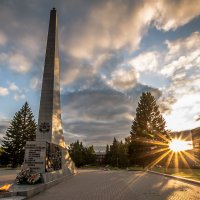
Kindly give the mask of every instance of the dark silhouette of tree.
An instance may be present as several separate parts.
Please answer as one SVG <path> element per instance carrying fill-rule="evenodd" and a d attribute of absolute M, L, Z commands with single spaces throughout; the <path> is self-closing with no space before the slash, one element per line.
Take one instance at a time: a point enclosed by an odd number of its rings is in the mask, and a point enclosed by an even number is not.
<path fill-rule="evenodd" d="M 7 130 L 6 133 L 5 137 L 3 137 L 2 144 L 2 148 L 6 155 L 7 155 L 9 162 L 12 166 L 13 167 L 15 167 L 23 163 L 25 148 L 26 141 L 31 141 L 35 140 L 36 134 L 36 130 L 37 126 L 32 112 L 27 102 L 25 102 L 25 103 L 19 111 L 15 113 L 10 125 Z"/>
<path fill-rule="evenodd" d="M 106 149 L 105 160 L 105 164 L 109 164 L 110 163 L 109 158 L 110 158 L 109 151 L 110 153 L 110 148 L 108 144 L 107 143 Z"/>
<path fill-rule="evenodd" d="M 166 123 L 159 110 L 159 106 L 158 106 L 154 97 L 150 92 L 145 92 L 147 93 L 142 93 L 142 94 L 138 103 L 138 106 L 136 110 L 136 115 L 135 117 L 132 125 L 130 135 L 131 133 L 130 141 L 128 147 L 128 151 L 130 162 L 133 164 L 138 164 L 143 166 L 144 167 L 145 166 L 153 160 L 154 160 L 156 155 L 152 154 L 152 150 L 158 149 L 159 148 L 163 148 L 163 143 L 167 144 L 169 138 L 168 133 L 168 132 L 165 128 Z"/>
<path fill-rule="evenodd" d="M 111 146 L 110 144 L 110 149 L 108 145 L 107 144 L 106 153 L 106 158 L 107 164 L 108 164 L 114 167 L 124 168 L 128 166 L 128 151 L 126 143 L 120 142 L 119 142 L 115 137 Z"/>
<path fill-rule="evenodd" d="M 81 141 L 80 143 L 78 139 L 76 142 L 70 144 L 69 149 L 69 153 L 76 166 L 79 167 L 86 165 L 93 164 L 95 163 L 95 154 L 93 146 L 85 147 L 83 145 Z"/>
<path fill-rule="evenodd" d="M 148 139 L 160 140 L 163 141 L 163 137 L 161 136 L 167 136 L 167 132 L 165 129 L 166 123 L 159 110 L 159 106 L 158 106 L 154 97 L 150 92 L 142 93 L 142 94 L 138 103 L 138 106 L 136 110 L 136 116 L 133 122 L 131 129 L 131 135 L 135 135 L 144 137 Z"/>
<path fill-rule="evenodd" d="M 9 164 L 9 160 L 8 157 L 2 147 L 0 147 L 0 164 L 1 166 L 5 166 Z"/>

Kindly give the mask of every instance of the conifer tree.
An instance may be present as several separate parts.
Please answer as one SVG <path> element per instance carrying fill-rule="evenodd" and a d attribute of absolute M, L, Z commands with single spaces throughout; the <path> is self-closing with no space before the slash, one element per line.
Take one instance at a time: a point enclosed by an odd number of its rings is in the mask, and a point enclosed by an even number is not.
<path fill-rule="evenodd" d="M 109 156 L 110 152 L 110 149 L 108 144 L 107 143 L 106 149 L 105 160 L 105 164 L 109 164 L 110 163 L 110 159 L 109 161 L 110 158 L 110 154 Z"/>
<path fill-rule="evenodd" d="M 107 164 L 109 164 L 114 167 L 124 168 L 127 167 L 128 163 L 128 157 L 127 152 L 128 154 L 127 144 L 122 142 L 123 141 L 119 142 L 114 136 L 114 139 L 112 145 L 110 145 L 110 151 L 108 146 L 107 144 L 106 153 L 106 158 L 108 162 Z"/>
<path fill-rule="evenodd" d="M 9 163 L 14 167 L 23 163 L 25 148 L 26 141 L 30 141 L 35 140 L 37 126 L 33 116 L 33 114 L 27 102 L 25 102 L 25 103 L 19 111 L 15 113 L 15 114 L 11 122 L 11 123 L 6 132 L 6 134 L 2 141 L 2 147 L 5 153 L 8 157 L 9 159 Z"/>
<path fill-rule="evenodd" d="M 76 142 L 70 144 L 69 149 L 69 153 L 72 159 L 75 163 L 76 166 L 79 167 L 90 164 L 94 164 L 95 162 L 95 152 L 93 146 L 85 147 L 83 145 L 81 141 L 80 143 L 78 139 Z"/>
<path fill-rule="evenodd" d="M 159 110 L 159 108 L 154 97 L 150 92 L 142 93 L 142 94 L 136 110 L 136 116 L 133 122 L 131 130 L 131 135 L 134 136 L 134 135 L 144 137 L 148 139 L 151 139 L 163 141 L 162 135 L 163 136 L 167 137 L 167 132 L 165 129 L 165 121 L 161 114 Z"/>
<path fill-rule="evenodd" d="M 168 133 L 166 129 L 165 128 L 165 121 L 161 114 L 159 110 L 159 108 L 154 97 L 150 92 L 142 93 L 142 94 L 136 110 L 136 115 L 131 128 L 131 141 L 128 146 L 128 153 L 131 164 L 138 164 L 144 167 L 146 166 L 159 156 L 151 153 L 152 149 L 159 149 L 163 148 L 163 143 L 167 143 L 167 139 L 169 139 Z"/>

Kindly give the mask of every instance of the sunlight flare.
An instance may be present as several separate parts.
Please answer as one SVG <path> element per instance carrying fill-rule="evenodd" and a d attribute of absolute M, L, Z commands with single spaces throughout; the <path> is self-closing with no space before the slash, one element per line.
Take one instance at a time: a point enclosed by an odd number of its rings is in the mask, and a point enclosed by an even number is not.
<path fill-rule="evenodd" d="M 178 152 L 182 151 L 191 150 L 192 148 L 192 144 L 191 146 L 190 142 L 181 140 L 179 139 L 173 139 L 169 144 L 169 149 L 174 152 Z"/>

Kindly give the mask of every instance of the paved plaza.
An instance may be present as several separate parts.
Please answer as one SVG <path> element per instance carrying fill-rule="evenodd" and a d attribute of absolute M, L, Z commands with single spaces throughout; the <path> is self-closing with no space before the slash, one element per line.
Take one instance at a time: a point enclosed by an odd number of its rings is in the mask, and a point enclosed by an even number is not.
<path fill-rule="evenodd" d="M 52 199 L 61 200 L 166 200 L 196 200 L 200 199 L 200 187 L 162 176 L 154 174 L 139 172 L 116 171 L 86 170 L 80 170 L 77 175 L 37 195 L 30 200 L 48 200 Z"/>
<path fill-rule="evenodd" d="M 0 169 L 0 187 L 4 185 L 4 184 L 13 183 L 13 182 L 16 177 L 17 173 L 21 172 L 19 171 L 21 170 L 6 169 Z"/>

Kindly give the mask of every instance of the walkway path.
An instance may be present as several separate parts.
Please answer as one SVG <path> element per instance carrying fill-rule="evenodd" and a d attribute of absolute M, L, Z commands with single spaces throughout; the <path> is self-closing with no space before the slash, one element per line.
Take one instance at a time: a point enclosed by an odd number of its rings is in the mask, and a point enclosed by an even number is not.
<path fill-rule="evenodd" d="M 200 187 L 181 182 L 177 180 L 172 179 L 162 176 L 154 174 L 139 172 L 116 171 L 84 170 L 80 170 L 77 175 L 47 190 L 30 199 L 33 200 L 49 200 L 53 199 L 60 200 L 200 200 Z"/>

